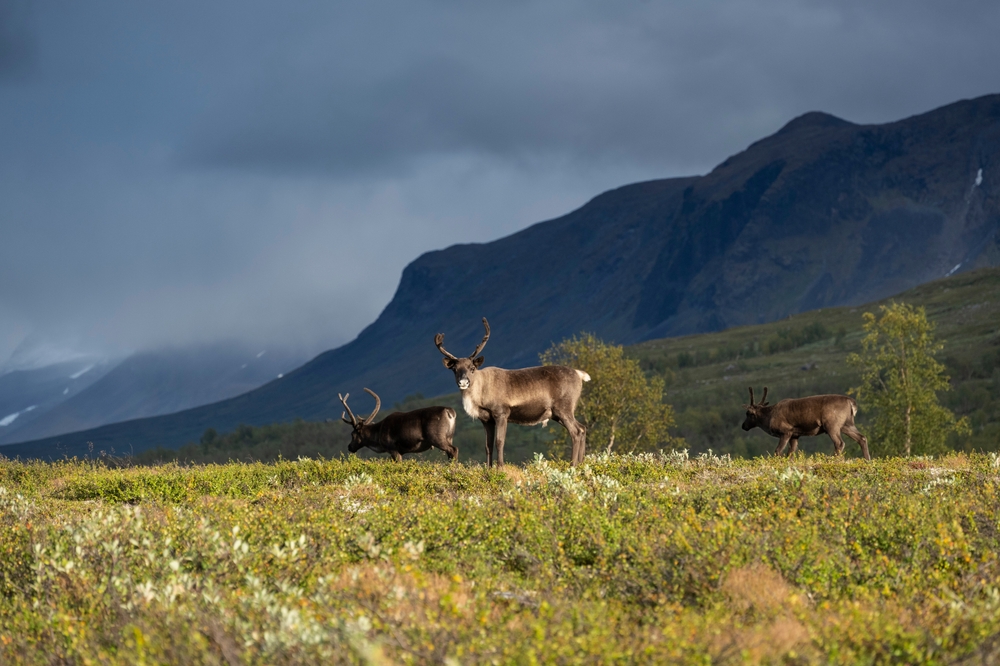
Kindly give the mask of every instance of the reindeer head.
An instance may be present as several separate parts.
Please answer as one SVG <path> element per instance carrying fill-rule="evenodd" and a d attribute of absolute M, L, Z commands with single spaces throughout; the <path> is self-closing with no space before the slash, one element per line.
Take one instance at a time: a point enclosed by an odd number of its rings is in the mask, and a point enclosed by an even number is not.
<path fill-rule="evenodd" d="M 435 336 L 435 345 L 444 356 L 442 360 L 445 367 L 454 372 L 457 385 L 463 391 L 470 387 L 475 372 L 484 364 L 484 357 L 479 355 L 489 339 L 490 330 L 486 317 L 482 319 L 485 330 L 485 334 L 481 342 L 468 358 L 458 358 L 446 350 L 443 346 L 444 335 L 440 333 Z"/>
<path fill-rule="evenodd" d="M 744 406 L 746 409 L 746 418 L 741 427 L 746 431 L 761 425 L 763 412 L 768 405 L 766 399 L 768 388 L 764 386 L 764 391 L 762 399 L 759 403 L 755 403 L 754 398 L 754 393 L 752 387 L 749 388 L 750 398 L 750 403 Z"/>
<path fill-rule="evenodd" d="M 347 403 L 350 394 L 342 396 L 338 393 L 338 397 L 341 401 L 346 411 L 342 415 L 342 420 L 352 426 L 353 430 L 352 434 L 352 438 L 348 448 L 351 453 L 355 453 L 365 446 L 364 441 L 366 435 L 365 431 L 374 419 L 380 408 L 380 399 L 374 392 L 367 388 L 363 389 L 370 394 L 376 401 L 375 407 L 373 411 L 369 416 L 362 419 L 355 416 Z M 346 419 L 346 415 L 350 415 L 350 419 Z"/>

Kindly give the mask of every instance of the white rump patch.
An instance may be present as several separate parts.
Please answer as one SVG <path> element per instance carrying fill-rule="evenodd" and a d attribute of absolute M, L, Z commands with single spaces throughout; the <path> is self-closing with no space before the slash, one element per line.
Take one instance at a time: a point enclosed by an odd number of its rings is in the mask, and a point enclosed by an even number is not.
<path fill-rule="evenodd" d="M 539 425 L 544 428 L 545 427 L 547 426 L 549 419 L 545 419 L 541 421 Z"/>
<path fill-rule="evenodd" d="M 587 373 L 583 371 L 577 369 L 576 371 L 580 377 L 584 382 L 591 381 L 591 376 Z"/>

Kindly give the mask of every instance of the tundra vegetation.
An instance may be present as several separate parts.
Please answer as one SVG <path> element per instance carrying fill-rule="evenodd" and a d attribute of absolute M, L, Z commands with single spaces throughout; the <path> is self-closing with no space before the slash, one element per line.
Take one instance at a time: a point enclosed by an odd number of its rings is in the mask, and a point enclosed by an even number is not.
<path fill-rule="evenodd" d="M 498 469 L 420 460 L 302 460 L 271 463 L 113 468 L 99 462 L 30 463 L 0 460 L 0 663 L 209 664 L 356 663 L 995 663 L 1000 657 L 1000 458 L 985 453 L 862 461 L 829 457 L 740 459 L 678 452 L 588 456 L 582 467 L 545 459 Z"/>

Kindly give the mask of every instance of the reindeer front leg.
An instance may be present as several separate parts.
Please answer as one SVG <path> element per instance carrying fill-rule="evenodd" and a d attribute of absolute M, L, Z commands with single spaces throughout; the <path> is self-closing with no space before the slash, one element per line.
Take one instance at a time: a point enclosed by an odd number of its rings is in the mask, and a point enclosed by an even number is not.
<path fill-rule="evenodd" d="M 483 421 L 484 428 L 486 432 L 486 443 L 487 465 L 488 467 L 492 467 L 493 463 L 493 455 L 496 430 L 496 425 L 495 420 L 491 419 L 487 421 Z"/>
<path fill-rule="evenodd" d="M 779 456 L 786 446 L 791 438 L 791 434 L 780 434 L 779 442 L 774 454 L 775 456 Z"/>
<path fill-rule="evenodd" d="M 497 466 L 504 466 L 504 458 L 503 453 L 505 438 L 508 422 L 506 415 L 500 415 L 496 417 L 495 434 L 495 440 L 497 452 Z"/>

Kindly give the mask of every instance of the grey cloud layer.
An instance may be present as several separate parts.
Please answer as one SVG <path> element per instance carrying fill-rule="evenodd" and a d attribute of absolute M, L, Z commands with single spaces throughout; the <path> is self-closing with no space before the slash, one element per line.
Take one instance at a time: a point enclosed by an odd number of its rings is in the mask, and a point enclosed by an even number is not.
<path fill-rule="evenodd" d="M 956 4 L 945 9 L 934 3 L 845 3 L 831 6 L 789 1 L 748 3 L 735 1 L 699 3 L 526 3 L 465 6 L 443 3 L 368 5 L 350 18 L 334 14 L 295 38 L 295 47 L 263 51 L 242 77 L 232 81 L 217 107 L 201 118 L 187 153 L 196 161 L 231 166 L 320 169 L 351 173 L 359 169 L 396 168 L 424 155 L 457 151 L 480 152 L 506 159 L 555 154 L 577 159 L 639 162 L 651 168 L 705 167 L 796 114 L 819 108 L 863 122 L 882 122 L 961 97 L 989 92 L 995 84 L 984 71 L 991 56 L 1000 55 L 992 37 L 1000 9 L 987 2 Z M 369 29 L 352 31 L 355 20 Z"/>
<path fill-rule="evenodd" d="M 374 317 L 390 298 L 403 266 L 421 252 L 455 243 L 488 240 L 569 210 L 602 190 L 635 180 L 702 172 L 804 111 L 823 110 L 856 122 L 883 122 L 1000 89 L 993 63 L 1000 62 L 1000 6 L 991 1 L 818 3 L 790 0 L 695 2 L 313 2 L 29 3 L 0 0 L 0 361 L 28 330 L 68 331 L 95 344 L 123 348 L 237 337 L 301 345 L 313 351 L 346 341 Z"/>

